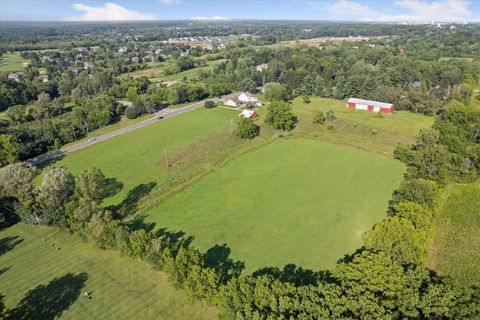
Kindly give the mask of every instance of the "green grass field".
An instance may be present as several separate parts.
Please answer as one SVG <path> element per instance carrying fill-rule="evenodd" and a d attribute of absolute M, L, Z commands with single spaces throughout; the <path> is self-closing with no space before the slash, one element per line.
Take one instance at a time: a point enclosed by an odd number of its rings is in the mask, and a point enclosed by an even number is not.
<path fill-rule="evenodd" d="M 302 98 L 297 98 L 293 100 L 292 107 L 295 113 L 299 118 L 299 124 L 295 130 L 298 134 L 305 135 L 312 135 L 317 136 L 325 141 L 332 143 L 352 146 L 367 151 L 376 153 L 386 157 L 392 158 L 394 149 L 398 143 L 413 143 L 420 129 L 429 128 L 433 124 L 434 118 L 412 113 L 405 111 L 399 111 L 385 117 L 373 112 L 351 110 L 345 107 L 345 102 L 326 98 L 311 98 L 311 102 L 308 104 L 303 103 Z M 326 111 L 333 109 L 338 119 L 320 126 L 312 123 L 313 115 L 314 111 Z"/>
<path fill-rule="evenodd" d="M 142 262 L 122 257 L 115 251 L 97 249 L 90 243 L 84 243 L 79 237 L 51 228 L 46 233 L 48 240 L 43 243 L 39 230 L 31 225 L 18 224 L 0 232 L 0 292 L 6 296 L 5 300 L 7 308 L 14 309 L 23 298 L 25 308 L 20 310 L 10 319 L 58 319 L 53 315 L 61 315 L 59 319 L 85 320 L 96 319 L 110 319 L 115 320 L 126 319 L 163 319 L 167 320 L 200 319 L 216 319 L 216 311 L 199 303 L 191 304 L 183 292 L 172 287 L 164 273 L 155 271 L 149 266 Z M 82 296 L 84 292 L 91 293 L 91 300 Z M 25 316 L 25 310 L 29 310 L 31 316 Z"/>
<path fill-rule="evenodd" d="M 115 178 L 124 185 L 121 191 L 105 201 L 105 205 L 117 204 L 124 200 L 135 187 L 137 191 L 147 184 L 160 184 L 169 178 L 169 173 L 163 166 L 166 150 L 168 154 L 185 145 L 229 125 L 232 118 L 236 118 L 237 112 L 220 108 L 209 110 L 201 108 L 148 126 L 78 151 L 68 155 L 63 159 L 55 163 L 55 165 L 63 165 L 70 169 L 74 174 L 78 174 L 84 170 L 94 166 L 101 169 L 108 178 Z"/>
<path fill-rule="evenodd" d="M 29 61 L 22 58 L 21 57 L 19 52 L 14 52 L 16 53 L 8 53 L 0 56 L 0 72 L 11 72 L 22 71 L 24 68 L 23 63 Z"/>
<path fill-rule="evenodd" d="M 200 248 L 205 250 L 217 244 L 226 243 L 232 250 L 232 257 L 246 262 L 246 271 L 253 271 L 260 267 L 272 265 L 281 266 L 290 263 L 314 269 L 332 267 L 337 260 L 360 246 L 362 234 L 384 216 L 391 193 L 400 183 L 404 169 L 400 163 L 352 148 L 336 146 L 309 139 L 283 139 L 234 159 L 225 166 L 153 209 L 146 211 L 144 221 L 172 231 L 183 231 L 195 237 L 194 243 Z"/>
<path fill-rule="evenodd" d="M 438 216 L 435 220 L 435 236 L 431 247 L 430 254 L 429 265 L 442 275 L 451 277 L 453 281 L 465 285 L 473 285 L 480 286 L 480 185 L 459 185 L 448 188 L 443 196 L 443 204 Z"/>
<path fill-rule="evenodd" d="M 187 70 L 176 74 L 168 75 L 164 75 L 164 67 L 167 62 L 157 63 L 153 67 L 125 74 L 120 77 L 126 77 L 130 76 L 134 78 L 144 77 L 148 77 L 152 81 L 179 81 L 185 78 L 190 79 L 196 76 L 200 70 L 209 70 L 213 66 L 225 61 L 225 59 L 218 59 L 220 60 L 207 61 L 207 65 Z"/>

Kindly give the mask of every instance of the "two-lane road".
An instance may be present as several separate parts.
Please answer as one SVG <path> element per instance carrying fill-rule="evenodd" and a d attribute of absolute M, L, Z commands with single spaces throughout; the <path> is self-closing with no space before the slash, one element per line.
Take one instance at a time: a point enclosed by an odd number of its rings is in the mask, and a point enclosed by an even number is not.
<path fill-rule="evenodd" d="M 61 156 L 101 142 L 113 138 L 117 136 L 146 126 L 155 123 L 161 119 L 166 119 L 198 108 L 204 106 L 204 100 L 181 108 L 165 108 L 155 113 L 151 118 L 129 126 L 83 141 L 68 147 L 63 148 L 53 153 L 45 154 L 36 157 L 25 162 L 35 165 Z M 235 93 L 218 98 L 214 98 L 209 100 L 218 101 L 223 100 L 235 95 Z"/>

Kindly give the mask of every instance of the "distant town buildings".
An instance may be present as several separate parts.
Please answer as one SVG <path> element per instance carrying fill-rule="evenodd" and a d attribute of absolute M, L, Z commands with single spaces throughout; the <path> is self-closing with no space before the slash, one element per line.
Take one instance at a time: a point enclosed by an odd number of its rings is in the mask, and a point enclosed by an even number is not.
<path fill-rule="evenodd" d="M 22 82 L 24 79 L 22 75 L 18 73 L 14 72 L 13 72 L 8 75 L 8 79 L 16 82 Z"/>
<path fill-rule="evenodd" d="M 269 65 L 267 63 L 263 63 L 261 64 L 256 66 L 256 70 L 261 72 L 268 69 Z"/>

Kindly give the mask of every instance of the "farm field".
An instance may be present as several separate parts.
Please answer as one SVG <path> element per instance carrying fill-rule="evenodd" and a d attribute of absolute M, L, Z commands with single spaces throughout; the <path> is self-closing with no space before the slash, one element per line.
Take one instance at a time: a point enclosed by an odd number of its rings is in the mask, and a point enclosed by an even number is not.
<path fill-rule="evenodd" d="M 107 178 L 114 178 L 122 185 L 120 191 L 104 201 L 105 205 L 120 204 L 128 195 L 137 197 L 141 193 L 166 180 L 170 176 L 163 166 L 166 150 L 167 154 L 201 137 L 230 125 L 230 119 L 236 119 L 237 113 L 227 109 L 219 108 L 212 110 L 208 110 L 201 108 L 151 125 L 114 138 L 70 154 L 54 164 L 68 167 L 75 175 L 91 167 L 96 167 L 102 170 Z"/>
<path fill-rule="evenodd" d="M 345 254 L 352 252 L 361 245 L 362 234 L 384 216 L 391 193 L 400 184 L 404 167 L 398 162 L 353 148 L 328 144 L 311 139 L 279 139 L 261 148 L 238 157 L 182 192 L 168 199 L 155 208 L 145 211 L 144 223 L 172 231 L 182 231 L 195 237 L 194 244 L 203 250 L 225 243 L 232 251 L 232 257 L 245 262 L 247 273 L 262 267 L 272 265 L 282 267 L 289 262 L 307 268 L 330 268 Z"/>
<path fill-rule="evenodd" d="M 444 192 L 443 199 L 443 203 L 435 222 L 435 235 L 430 251 L 429 266 L 442 275 L 449 276 L 455 282 L 465 285 L 473 285 L 480 286 L 480 185 L 456 185 L 449 188 Z"/>
<path fill-rule="evenodd" d="M 20 57 L 20 53 L 18 52 L 14 52 L 16 53 L 8 53 L 0 56 L 0 72 L 9 72 L 22 71 L 24 68 L 23 63 L 28 61 Z"/>
<path fill-rule="evenodd" d="M 166 319 L 216 319 L 216 311 L 198 303 L 191 304 L 182 290 L 174 289 L 169 283 L 166 274 L 154 270 L 143 262 L 122 257 L 115 251 L 101 250 L 94 247 L 92 243 L 85 243 L 77 236 L 52 228 L 46 230 L 47 241 L 43 242 L 38 228 L 20 223 L 0 232 L 0 273 L 1 293 L 5 295 L 6 308 L 14 309 L 22 299 L 24 308 L 17 309 L 10 319 L 58 319 L 70 319 L 74 320 L 91 319 Z M 90 293 L 92 299 L 87 299 L 81 295 L 85 292 Z"/>

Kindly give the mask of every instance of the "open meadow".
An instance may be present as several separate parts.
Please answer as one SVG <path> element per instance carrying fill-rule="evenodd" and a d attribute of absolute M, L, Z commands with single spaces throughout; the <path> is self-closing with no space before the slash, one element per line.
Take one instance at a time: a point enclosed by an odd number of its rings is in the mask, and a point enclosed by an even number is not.
<path fill-rule="evenodd" d="M 352 252 L 361 245 L 362 234 L 385 215 L 388 200 L 402 179 L 403 167 L 400 163 L 352 148 L 331 145 L 308 139 L 282 139 L 237 158 L 179 194 L 167 200 L 157 207 L 146 212 L 145 224 L 153 223 L 159 228 L 184 232 L 195 237 L 194 243 L 202 250 L 225 243 L 232 249 L 232 257 L 245 262 L 247 271 L 254 271 L 258 268 L 271 265 L 282 267 L 288 263 L 315 269 L 332 267 L 343 254 Z"/>
<path fill-rule="evenodd" d="M 190 303 L 183 291 L 171 287 L 165 274 L 154 270 L 143 262 L 122 257 L 115 251 L 98 249 L 91 243 L 85 243 L 78 235 L 72 235 L 54 228 L 46 228 L 46 241 L 42 241 L 40 230 L 36 227 L 20 223 L 0 231 L 0 273 L 1 293 L 6 296 L 6 306 L 12 313 L 9 319 L 70 319 L 74 320 L 109 319 L 115 320 L 126 319 L 163 319 L 167 320 L 184 319 L 216 319 L 216 313 L 214 309 L 206 307 L 199 303 Z M 84 292 L 88 292 L 91 298 L 83 297 Z"/>
<path fill-rule="evenodd" d="M 435 220 L 435 235 L 430 249 L 429 266 L 434 270 L 445 276 L 449 276 L 453 281 L 463 285 L 473 285 L 480 286 L 480 185 L 454 185 L 446 189 L 442 197 L 442 203 L 438 215 Z"/>

